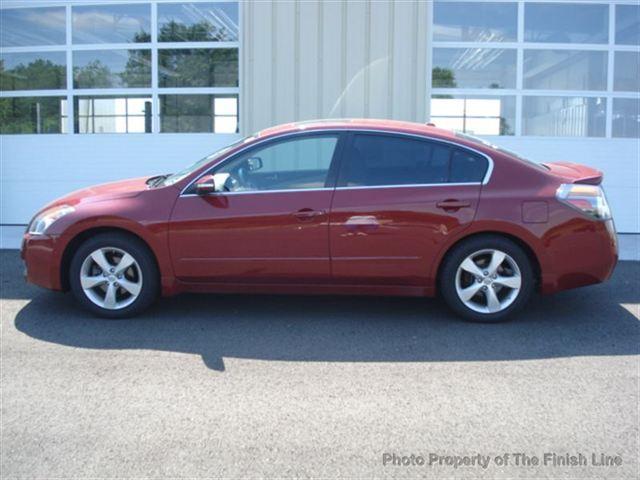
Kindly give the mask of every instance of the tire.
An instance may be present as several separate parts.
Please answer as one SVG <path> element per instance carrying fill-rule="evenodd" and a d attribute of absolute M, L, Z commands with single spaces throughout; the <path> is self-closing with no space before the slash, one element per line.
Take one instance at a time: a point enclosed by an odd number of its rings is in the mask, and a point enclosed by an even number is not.
<path fill-rule="evenodd" d="M 476 322 L 492 323 L 506 320 L 519 310 L 529 301 L 534 289 L 535 277 L 531 261 L 523 249 L 513 241 L 497 235 L 481 235 L 469 239 L 455 246 L 447 255 L 443 263 L 439 278 L 440 291 L 446 303 L 456 314 L 465 319 Z"/>
<path fill-rule="evenodd" d="M 159 274 L 154 256 L 146 245 L 135 237 L 121 233 L 105 233 L 96 235 L 82 243 L 72 258 L 69 271 L 69 284 L 74 296 L 81 305 L 96 316 L 111 319 L 121 319 L 135 316 L 143 312 L 155 301 L 159 294 Z"/>

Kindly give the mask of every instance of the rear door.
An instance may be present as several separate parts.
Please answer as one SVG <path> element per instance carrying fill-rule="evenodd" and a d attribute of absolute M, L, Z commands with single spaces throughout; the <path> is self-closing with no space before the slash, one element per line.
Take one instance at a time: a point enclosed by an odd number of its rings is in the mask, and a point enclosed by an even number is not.
<path fill-rule="evenodd" d="M 479 199 L 482 182 L 489 166 L 489 161 L 486 157 L 451 144 L 414 136 L 396 134 L 355 132 L 350 135 L 345 147 L 331 210 L 329 228 L 333 283 L 349 284 L 374 284 L 423 286 L 428 284 L 428 273 L 434 258 L 448 238 L 468 227 L 473 220 Z"/>

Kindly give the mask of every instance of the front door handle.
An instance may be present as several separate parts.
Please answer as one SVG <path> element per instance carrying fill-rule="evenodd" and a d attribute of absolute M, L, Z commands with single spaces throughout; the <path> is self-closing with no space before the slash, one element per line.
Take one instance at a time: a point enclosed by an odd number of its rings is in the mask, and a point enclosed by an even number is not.
<path fill-rule="evenodd" d="M 466 201 L 462 201 L 454 199 L 448 199 L 443 201 L 436 203 L 436 206 L 446 211 L 456 211 L 461 208 L 470 207 L 470 202 Z"/>
<path fill-rule="evenodd" d="M 323 210 L 314 210 L 310 208 L 304 208 L 293 213 L 293 214 L 299 221 L 308 221 L 312 220 L 316 217 L 326 215 L 326 212 Z"/>

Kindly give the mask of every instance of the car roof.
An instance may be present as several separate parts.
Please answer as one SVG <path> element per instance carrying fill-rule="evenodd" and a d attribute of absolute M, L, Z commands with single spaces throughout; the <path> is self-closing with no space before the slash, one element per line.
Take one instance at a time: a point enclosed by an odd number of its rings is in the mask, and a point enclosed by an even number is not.
<path fill-rule="evenodd" d="M 374 130 L 401 133 L 408 133 L 444 139 L 463 144 L 467 143 L 458 137 L 452 131 L 439 128 L 433 125 L 411 122 L 395 120 L 369 119 L 347 118 L 348 119 L 322 119 L 288 123 L 279 125 L 265 129 L 257 133 L 256 137 L 260 138 L 304 131 L 333 130 L 337 129 L 352 130 Z"/>

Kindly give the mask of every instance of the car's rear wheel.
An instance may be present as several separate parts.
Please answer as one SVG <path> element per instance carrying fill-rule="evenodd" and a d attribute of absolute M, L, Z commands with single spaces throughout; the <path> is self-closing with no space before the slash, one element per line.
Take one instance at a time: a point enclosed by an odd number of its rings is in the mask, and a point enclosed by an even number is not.
<path fill-rule="evenodd" d="M 70 270 L 70 286 L 74 295 L 83 306 L 98 316 L 115 319 L 135 316 L 150 306 L 157 297 L 159 284 L 157 268 L 153 256 L 147 247 L 137 238 L 125 234 L 115 233 L 106 233 L 97 235 L 81 244 L 71 261 Z"/>
<path fill-rule="evenodd" d="M 534 275 L 530 259 L 521 247 L 509 239 L 493 235 L 485 235 L 474 237 L 456 246 L 447 256 L 444 262 L 440 277 L 440 287 L 443 298 L 456 313 L 469 320 L 480 322 L 495 322 L 505 320 L 527 303 L 534 289 Z"/>

